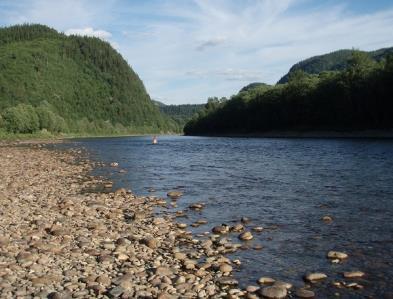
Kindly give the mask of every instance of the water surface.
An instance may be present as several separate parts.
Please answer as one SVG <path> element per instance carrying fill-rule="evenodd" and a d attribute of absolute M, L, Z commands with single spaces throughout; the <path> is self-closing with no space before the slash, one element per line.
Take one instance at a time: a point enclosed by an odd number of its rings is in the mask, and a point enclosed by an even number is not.
<path fill-rule="evenodd" d="M 81 139 L 74 141 L 89 150 L 93 159 L 106 162 L 116 161 L 128 173 L 122 174 L 111 168 L 97 169 L 96 173 L 108 176 L 116 182 L 114 188 L 125 187 L 140 195 L 147 195 L 149 187 L 156 190 L 155 195 L 164 197 L 168 190 L 179 188 L 186 194 L 178 201 L 179 209 L 184 209 L 194 202 L 206 202 L 206 208 L 201 212 L 189 212 L 187 218 L 180 221 L 191 223 L 201 218 L 208 219 L 210 224 L 193 229 L 197 233 L 211 230 L 212 226 L 223 223 L 231 224 L 244 216 L 252 218 L 251 226 L 278 227 L 255 235 L 255 239 L 249 243 L 251 247 L 258 244 L 263 246 L 262 250 L 246 250 L 233 254 L 230 258 L 238 258 L 243 262 L 235 274 L 243 286 L 254 283 L 261 276 L 268 276 L 291 282 L 298 286 L 303 286 L 302 276 L 309 271 L 322 271 L 328 275 L 329 279 L 312 287 L 320 298 L 332 298 L 338 295 L 343 298 L 393 298 L 393 208 L 393 141 L 380 139 L 300 139 L 218 138 L 169 136 L 159 138 L 159 145 L 151 145 L 151 137 L 136 137 Z M 364 290 L 336 289 L 329 284 L 334 280 L 343 281 L 341 273 L 349 270 L 362 270 L 368 274 L 364 279 L 353 280 L 365 286 Z M 333 265 L 326 259 L 326 253 L 330 250 L 346 251 L 351 257 L 344 263 Z M 330 224 L 324 223 L 320 218 L 329 214 L 334 220 Z M 232 235 L 234 241 L 237 235 Z"/>

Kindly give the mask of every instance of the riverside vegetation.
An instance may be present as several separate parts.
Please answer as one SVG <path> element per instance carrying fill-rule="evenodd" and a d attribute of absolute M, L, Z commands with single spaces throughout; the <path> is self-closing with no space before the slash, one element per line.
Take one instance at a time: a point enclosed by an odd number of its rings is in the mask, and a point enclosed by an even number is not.
<path fill-rule="evenodd" d="M 393 55 L 388 52 L 378 60 L 373 59 L 366 53 L 359 51 L 352 51 L 350 57 L 346 63 L 347 69 L 331 71 L 324 71 L 318 74 L 310 74 L 300 69 L 290 73 L 288 83 L 271 86 L 266 84 L 253 84 L 248 86 L 235 95 L 229 100 L 220 100 L 216 98 L 210 98 L 204 110 L 187 123 L 184 129 L 185 134 L 189 135 L 208 134 L 237 134 L 258 133 L 270 131 L 319 131 L 336 130 L 341 131 L 372 130 L 376 129 L 389 130 L 393 128 L 393 122 L 391 116 L 393 112 L 393 103 L 391 97 L 393 93 Z"/>
<path fill-rule="evenodd" d="M 178 132 L 181 128 L 169 117 L 161 113 L 151 100 L 141 80 L 117 51 L 112 48 L 110 44 L 97 38 L 76 36 L 67 36 L 43 25 L 17 25 L 0 29 L 0 135 L 22 133 L 29 134 L 40 131 L 46 132 L 96 135 L 101 134 L 124 134 L 158 132 Z"/>

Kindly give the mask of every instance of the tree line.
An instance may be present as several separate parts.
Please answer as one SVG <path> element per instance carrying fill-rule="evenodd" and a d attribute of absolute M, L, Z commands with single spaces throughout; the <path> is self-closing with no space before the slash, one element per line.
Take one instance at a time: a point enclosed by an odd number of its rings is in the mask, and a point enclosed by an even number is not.
<path fill-rule="evenodd" d="M 262 85 L 240 92 L 227 101 L 216 101 L 212 104 L 207 104 L 204 110 L 187 123 L 184 129 L 185 134 L 192 135 L 203 134 L 244 133 L 254 133 L 275 130 L 351 130 L 374 129 L 389 129 L 393 128 L 393 66 L 393 54 L 379 61 L 373 60 L 366 53 L 354 50 L 347 62 L 347 67 L 340 71 L 326 71 L 319 74 L 307 74 L 299 69 L 291 74 L 287 83 L 272 86 Z"/>

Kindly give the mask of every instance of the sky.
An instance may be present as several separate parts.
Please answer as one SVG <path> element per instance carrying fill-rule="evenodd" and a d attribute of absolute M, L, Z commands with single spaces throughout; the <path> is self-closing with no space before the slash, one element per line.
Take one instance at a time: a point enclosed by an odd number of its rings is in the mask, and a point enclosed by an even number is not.
<path fill-rule="evenodd" d="M 205 103 L 209 96 L 228 97 L 236 93 L 244 86 L 253 82 L 276 83 L 294 63 L 312 56 L 346 48 L 370 50 L 393 46 L 393 0 L 381 0 L 104 0 L 0 0 L 0 26 L 26 23 L 38 23 L 47 25 L 66 34 L 97 36 L 109 42 L 119 51 L 142 80 L 151 97 L 167 104 Z"/>

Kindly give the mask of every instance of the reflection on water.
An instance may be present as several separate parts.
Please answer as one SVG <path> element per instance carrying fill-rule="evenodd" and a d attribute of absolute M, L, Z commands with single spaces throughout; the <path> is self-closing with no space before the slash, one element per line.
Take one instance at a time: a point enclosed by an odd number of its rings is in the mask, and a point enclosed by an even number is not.
<path fill-rule="evenodd" d="M 202 218 L 209 219 L 209 224 L 193 229 L 197 233 L 210 230 L 213 225 L 238 221 L 243 215 L 252 218 L 250 226 L 279 227 L 258 233 L 249 246 L 263 245 L 263 250 L 243 250 L 230 257 L 240 259 L 242 263 L 236 276 L 243 285 L 252 284 L 261 276 L 269 276 L 303 286 L 302 276 L 309 271 L 323 271 L 330 277 L 327 281 L 313 286 L 319 297 L 331 298 L 338 292 L 342 298 L 363 298 L 371 294 L 375 298 L 393 298 L 393 287 L 390 281 L 393 277 L 393 140 L 288 139 L 206 138 L 192 137 L 159 137 L 159 145 L 152 145 L 150 137 L 105 138 L 76 140 L 90 151 L 94 159 L 107 162 L 117 161 L 128 172 L 122 175 L 111 168 L 98 169 L 95 173 L 109 176 L 115 181 L 115 187 L 126 187 L 141 195 L 146 195 L 151 186 L 157 191 L 153 195 L 164 196 L 169 189 L 180 188 L 186 194 L 178 201 L 179 209 L 184 209 L 194 202 L 206 202 L 206 208 L 201 212 L 189 212 L 186 221 L 190 223 Z M 365 286 L 364 290 L 337 289 L 330 285 L 333 280 L 343 281 L 341 273 L 349 270 L 361 270 L 367 273 L 366 278 L 355 281 Z M 326 253 L 333 249 L 348 252 L 351 258 L 341 264 L 332 265 L 326 258 Z M 320 218 L 330 214 L 334 220 L 330 223 L 324 223 Z"/>

